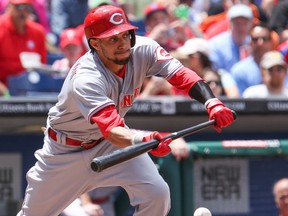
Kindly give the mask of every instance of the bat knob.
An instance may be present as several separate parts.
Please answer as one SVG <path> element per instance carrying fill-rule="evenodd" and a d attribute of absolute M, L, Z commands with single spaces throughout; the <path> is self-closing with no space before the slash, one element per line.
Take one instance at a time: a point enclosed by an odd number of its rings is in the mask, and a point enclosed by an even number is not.
<path fill-rule="evenodd" d="M 93 159 L 90 165 L 92 170 L 96 172 L 101 172 L 102 171 L 101 167 L 99 163 L 100 163 L 97 159 L 96 157 L 95 159 Z"/>

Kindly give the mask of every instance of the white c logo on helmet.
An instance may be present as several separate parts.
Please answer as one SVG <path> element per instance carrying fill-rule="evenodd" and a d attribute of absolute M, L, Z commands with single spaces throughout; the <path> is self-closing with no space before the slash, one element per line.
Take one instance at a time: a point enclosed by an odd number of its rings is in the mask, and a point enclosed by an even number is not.
<path fill-rule="evenodd" d="M 114 24 L 116 25 L 120 24 L 124 22 L 124 20 L 121 13 L 114 13 L 110 18 L 110 20 L 109 21 Z"/>

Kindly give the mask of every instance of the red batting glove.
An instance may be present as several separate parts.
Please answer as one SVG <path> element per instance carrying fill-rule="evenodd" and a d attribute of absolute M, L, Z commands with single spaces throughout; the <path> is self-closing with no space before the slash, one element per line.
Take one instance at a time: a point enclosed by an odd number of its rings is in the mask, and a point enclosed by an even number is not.
<path fill-rule="evenodd" d="M 219 99 L 215 98 L 209 100 L 205 103 L 209 116 L 209 120 L 214 119 L 215 119 L 216 123 L 214 126 L 214 129 L 218 132 L 220 133 L 222 128 L 226 127 L 234 122 L 234 119 L 232 110 L 226 107 L 225 106 Z"/>
<path fill-rule="evenodd" d="M 170 149 L 169 145 L 172 141 L 172 139 L 170 138 L 163 140 L 165 138 L 158 132 L 156 131 L 154 132 L 148 136 L 144 137 L 142 141 L 145 142 L 149 141 L 153 139 L 161 141 L 156 148 L 153 149 L 149 152 L 153 155 L 158 157 L 162 157 L 165 156 L 171 152 L 171 147 Z"/>

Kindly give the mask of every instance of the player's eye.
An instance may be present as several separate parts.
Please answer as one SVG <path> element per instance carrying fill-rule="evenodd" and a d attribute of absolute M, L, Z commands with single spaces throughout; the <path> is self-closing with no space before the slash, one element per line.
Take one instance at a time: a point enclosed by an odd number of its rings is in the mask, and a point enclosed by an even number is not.
<path fill-rule="evenodd" d="M 128 31 L 127 33 L 123 34 L 123 38 L 125 38 L 125 39 L 130 37 L 130 35 Z"/>
<path fill-rule="evenodd" d="M 113 37 L 108 40 L 112 43 L 115 43 L 117 40 L 117 38 Z"/>

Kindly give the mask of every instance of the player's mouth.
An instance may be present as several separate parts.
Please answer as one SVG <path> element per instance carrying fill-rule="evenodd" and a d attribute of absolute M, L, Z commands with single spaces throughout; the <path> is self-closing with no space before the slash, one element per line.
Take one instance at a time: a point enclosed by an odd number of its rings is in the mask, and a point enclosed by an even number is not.
<path fill-rule="evenodd" d="M 129 56 L 131 52 L 131 50 L 129 49 L 125 50 L 118 51 L 117 50 L 116 55 L 124 55 Z"/>

